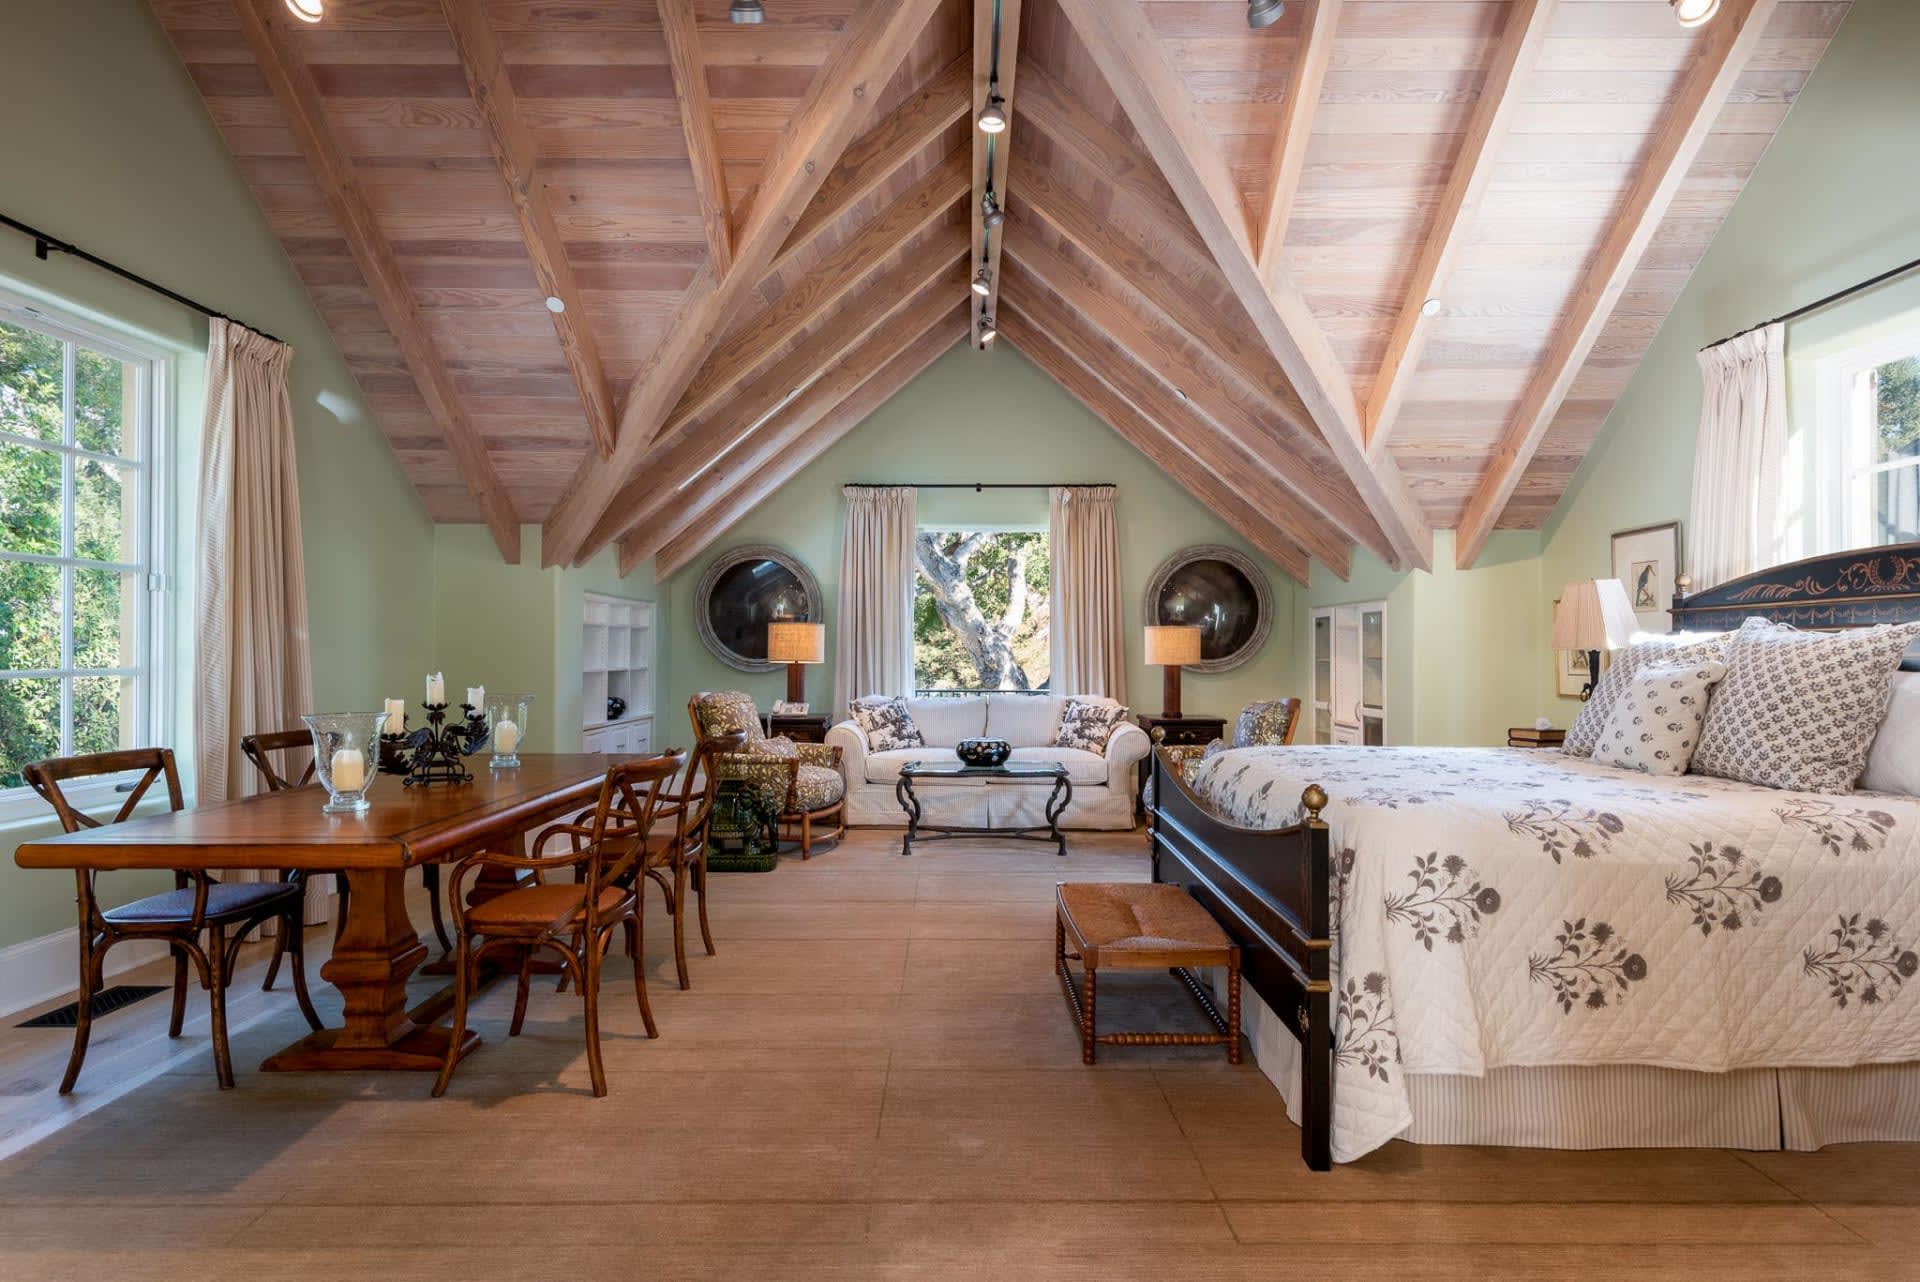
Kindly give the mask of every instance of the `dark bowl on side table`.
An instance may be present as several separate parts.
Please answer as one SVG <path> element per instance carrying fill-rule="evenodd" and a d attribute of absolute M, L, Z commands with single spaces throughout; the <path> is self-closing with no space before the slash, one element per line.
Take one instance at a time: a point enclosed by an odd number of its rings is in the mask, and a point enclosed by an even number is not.
<path fill-rule="evenodd" d="M 966 766 L 981 767 L 994 767 L 1004 764 L 1010 756 L 1011 746 L 1007 740 L 995 738 L 969 738 L 959 741 L 955 749 L 957 756 Z"/>

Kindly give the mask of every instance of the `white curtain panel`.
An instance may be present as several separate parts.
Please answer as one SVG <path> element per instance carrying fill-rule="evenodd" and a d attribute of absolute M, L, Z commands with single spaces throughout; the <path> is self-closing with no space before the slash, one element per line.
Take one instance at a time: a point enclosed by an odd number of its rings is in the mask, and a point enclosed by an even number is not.
<path fill-rule="evenodd" d="M 1055 694 L 1104 696 L 1125 703 L 1125 637 L 1115 488 L 1111 486 L 1055 487 L 1050 488 L 1051 621 L 1051 689 Z"/>
<path fill-rule="evenodd" d="M 1779 562 L 1778 501 L 1787 441 L 1787 416 L 1784 365 L 1784 324 L 1775 323 L 1701 351 L 1698 356 L 1704 384 L 1703 410 L 1696 445 L 1689 517 L 1688 569 L 1695 592 Z"/>
<path fill-rule="evenodd" d="M 914 487 L 846 487 L 842 489 L 847 503 L 835 628 L 834 698 L 837 715 L 843 719 L 850 701 L 868 695 L 908 696 L 913 691 L 913 604 L 917 491 Z"/>
<path fill-rule="evenodd" d="M 239 798 L 265 788 L 256 771 L 243 757 L 238 744 L 245 735 L 299 727 L 301 714 L 313 711 L 308 618 L 292 411 L 287 379 L 294 349 L 217 317 L 210 322 L 197 536 L 197 648 L 194 693 L 194 745 L 198 796 L 202 802 Z M 324 920 L 329 879 L 316 879 L 309 893 L 309 920 Z"/>

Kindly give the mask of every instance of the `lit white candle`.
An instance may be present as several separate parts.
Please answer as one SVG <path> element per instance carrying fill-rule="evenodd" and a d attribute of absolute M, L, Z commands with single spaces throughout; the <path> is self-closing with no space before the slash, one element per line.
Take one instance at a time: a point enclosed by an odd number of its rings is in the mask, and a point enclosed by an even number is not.
<path fill-rule="evenodd" d="M 334 788 L 338 792 L 358 792 L 366 783 L 366 767 L 364 754 L 360 750 L 348 748 L 335 751 L 331 759 L 331 772 Z"/>
<path fill-rule="evenodd" d="M 467 687 L 466 692 L 466 704 L 476 709 L 484 710 L 486 699 L 485 686 L 479 687 Z"/>
<path fill-rule="evenodd" d="M 389 735 L 403 734 L 405 719 L 405 705 L 403 700 L 389 698 L 384 700 L 386 717 L 382 733 Z"/>
<path fill-rule="evenodd" d="M 429 705 L 443 705 L 445 701 L 445 687 L 443 674 L 437 672 L 428 676 L 426 680 L 426 697 L 425 702 Z"/>
<path fill-rule="evenodd" d="M 495 751 L 501 755 L 513 755 L 520 739 L 520 729 L 512 719 L 503 719 L 495 724 L 493 734 Z"/>

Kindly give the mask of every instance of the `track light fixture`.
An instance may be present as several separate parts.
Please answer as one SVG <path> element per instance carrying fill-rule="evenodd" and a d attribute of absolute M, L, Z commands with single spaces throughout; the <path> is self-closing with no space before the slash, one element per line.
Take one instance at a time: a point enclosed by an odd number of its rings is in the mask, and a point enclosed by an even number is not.
<path fill-rule="evenodd" d="M 983 298 L 987 297 L 991 293 L 992 281 L 990 267 L 983 262 L 977 274 L 970 283 L 973 293 Z"/>
<path fill-rule="evenodd" d="M 978 128 L 989 134 L 999 134 L 1007 128 L 1008 121 L 1004 108 L 1005 99 L 996 92 L 991 94 L 986 105 L 982 109 L 977 118 Z"/>
<path fill-rule="evenodd" d="M 989 229 L 998 228 L 1005 220 L 1005 215 L 992 189 L 988 188 L 983 194 L 981 205 L 984 226 Z"/>
<path fill-rule="evenodd" d="M 1247 20 L 1250 28 L 1259 29 L 1271 25 L 1284 14 L 1284 0 L 1249 0 Z"/>
<path fill-rule="evenodd" d="M 993 345 L 997 337 L 997 331 L 992 316 L 983 314 L 981 318 L 979 344 L 983 350 Z"/>
<path fill-rule="evenodd" d="M 1721 0 L 1669 0 L 1676 19 L 1682 27 L 1690 28 L 1701 26 L 1713 18 L 1720 9 Z"/>
<path fill-rule="evenodd" d="M 311 24 L 319 23 L 323 17 L 323 0 L 286 0 L 287 7 L 294 16 L 303 22 Z"/>
<path fill-rule="evenodd" d="M 743 25 L 754 25 L 764 23 L 765 15 L 762 0 L 732 0 L 729 11 L 730 22 Z"/>

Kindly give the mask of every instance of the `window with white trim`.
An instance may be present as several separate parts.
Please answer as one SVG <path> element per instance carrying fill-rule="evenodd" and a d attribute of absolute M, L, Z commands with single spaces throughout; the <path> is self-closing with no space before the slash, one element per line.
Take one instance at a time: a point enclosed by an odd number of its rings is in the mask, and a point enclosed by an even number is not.
<path fill-rule="evenodd" d="M 1819 518 L 1827 548 L 1838 550 L 1920 540 L 1920 329 L 1908 329 L 1819 360 Z"/>
<path fill-rule="evenodd" d="M 160 467 L 170 364 L 163 351 L 0 292 L 0 804 L 21 796 L 22 766 L 43 758 L 156 743 L 162 693 L 154 670 L 162 637 Z"/>

